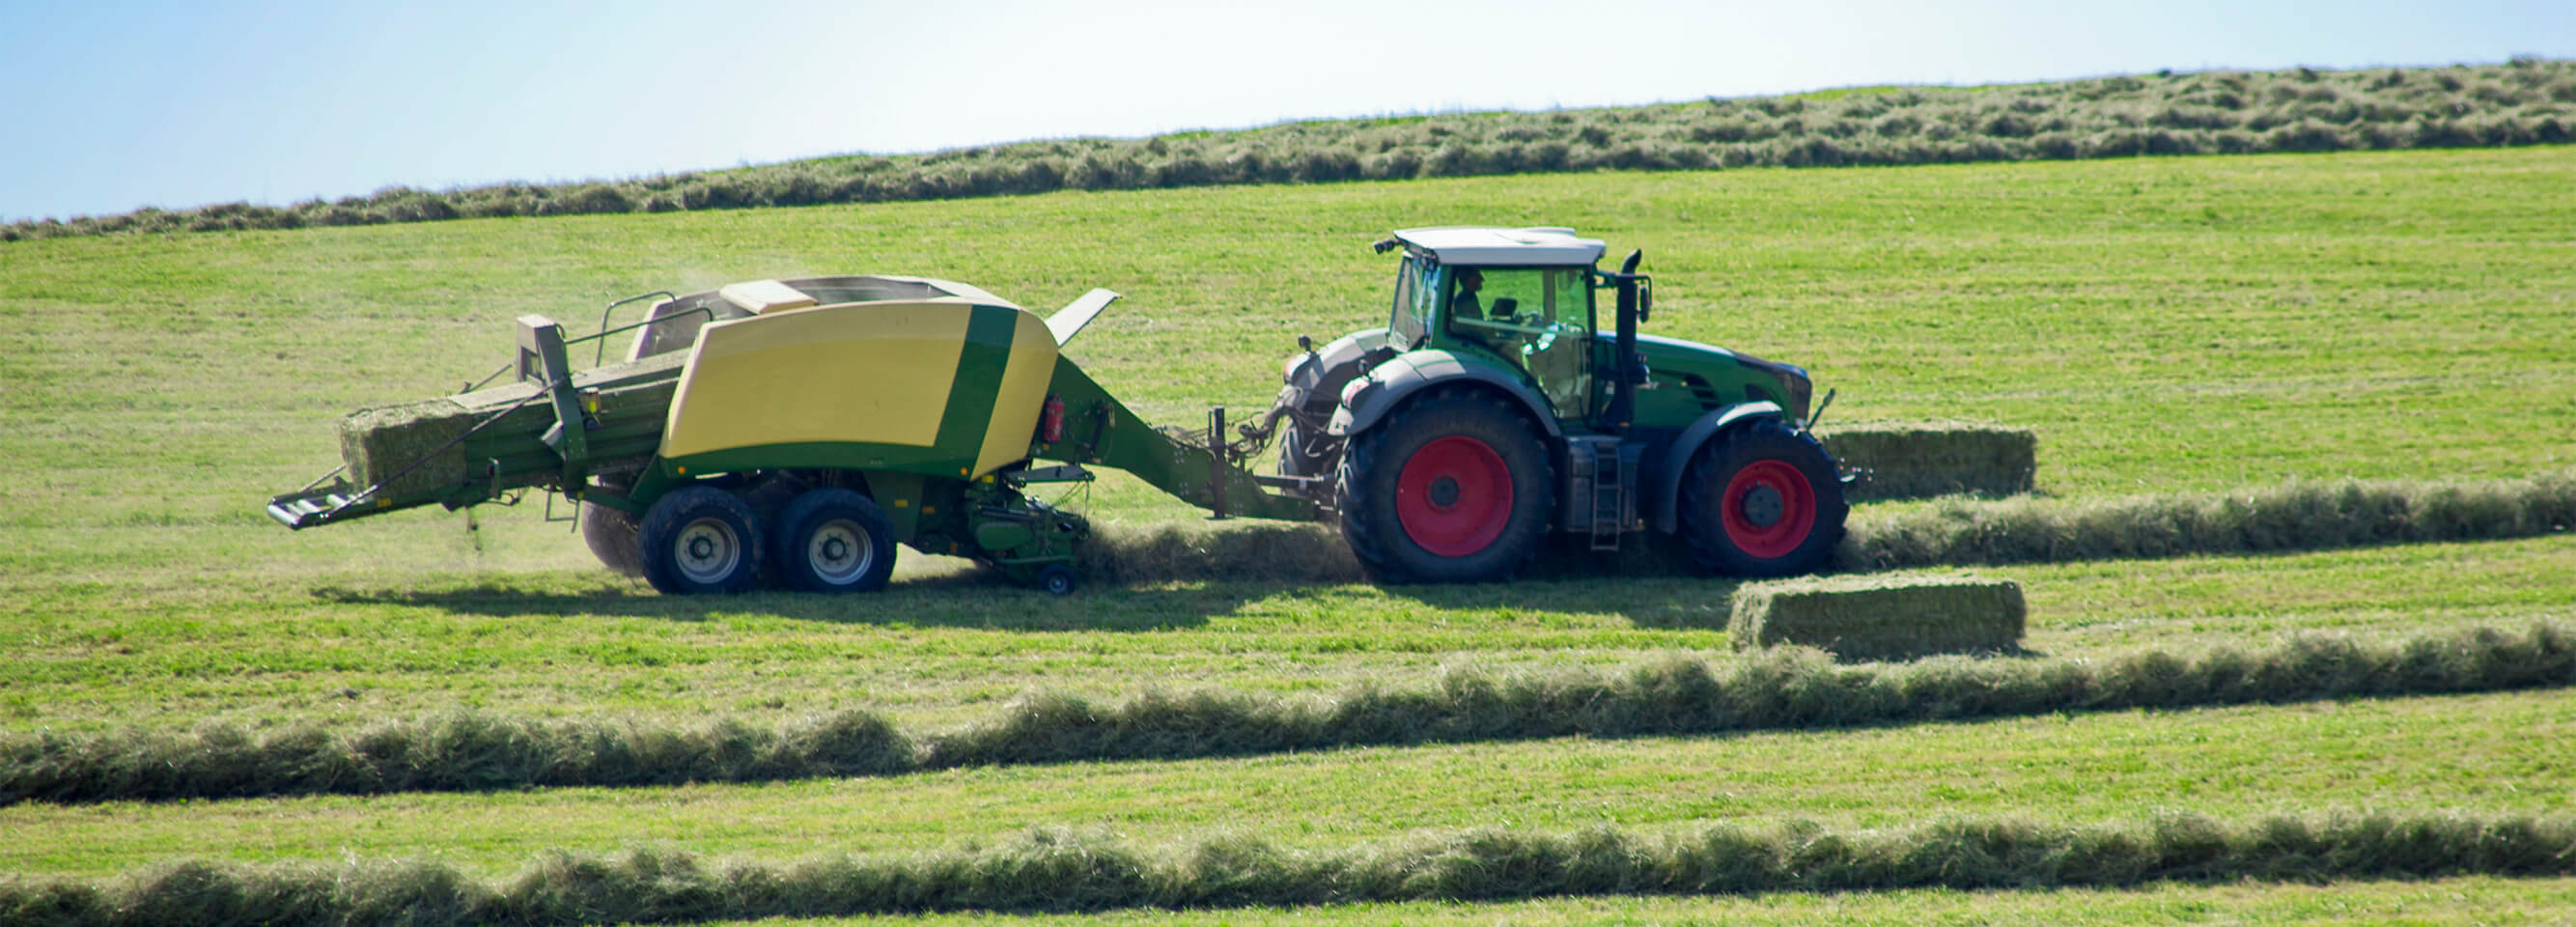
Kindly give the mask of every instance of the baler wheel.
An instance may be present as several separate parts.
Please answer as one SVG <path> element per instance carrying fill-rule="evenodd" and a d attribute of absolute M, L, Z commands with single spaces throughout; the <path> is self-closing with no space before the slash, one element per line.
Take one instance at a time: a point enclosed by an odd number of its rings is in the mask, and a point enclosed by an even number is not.
<path fill-rule="evenodd" d="M 836 593 L 876 591 L 885 585 L 891 574 L 896 556 L 893 530 L 879 507 L 868 497 L 847 489 L 829 488 L 804 492 L 788 504 L 779 521 L 779 531 L 774 545 L 779 573 L 793 587 L 813 592 Z"/>
<path fill-rule="evenodd" d="M 587 547 L 604 566 L 619 574 L 639 577 L 644 575 L 639 536 L 639 519 L 634 514 L 585 501 L 580 505 L 579 527 Z"/>
<path fill-rule="evenodd" d="M 748 504 L 726 491 L 706 486 L 691 486 L 666 494 L 649 508 L 639 528 L 646 580 L 664 594 L 736 593 L 749 589 L 756 583 L 765 551 L 756 518 Z"/>
<path fill-rule="evenodd" d="M 1831 459 L 1814 437 L 1775 419 L 1761 419 L 1701 448 L 1682 480 L 1678 504 L 1681 533 L 1695 562 L 1705 570 L 1743 576 L 1783 576 L 1811 572 L 1822 567 L 1843 535 L 1848 504 Z"/>
<path fill-rule="evenodd" d="M 1053 595 L 1060 596 L 1069 595 L 1077 586 L 1077 578 L 1073 568 L 1060 564 L 1047 567 L 1038 574 L 1038 581 L 1040 588 Z"/>
<path fill-rule="evenodd" d="M 1553 507 L 1553 475 L 1547 452 L 1523 418 L 1495 397 L 1471 390 L 1450 389 L 1425 397 L 1350 440 L 1336 477 L 1343 533 L 1364 570 L 1374 579 L 1390 582 L 1484 582 L 1508 578 L 1530 559 L 1549 524 Z"/>

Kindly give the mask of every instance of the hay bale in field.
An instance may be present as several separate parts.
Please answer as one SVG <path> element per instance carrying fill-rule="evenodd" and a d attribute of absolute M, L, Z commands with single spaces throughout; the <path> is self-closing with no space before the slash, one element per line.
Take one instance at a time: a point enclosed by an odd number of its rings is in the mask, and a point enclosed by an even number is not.
<path fill-rule="evenodd" d="M 2025 493 L 2034 487 L 2037 436 L 2031 430 L 1969 422 L 1879 423 L 1862 422 L 1820 427 L 1817 436 L 1846 469 L 1863 474 L 1851 490 L 1854 498 L 1909 498 L 1968 492 L 1998 495 Z"/>
<path fill-rule="evenodd" d="M 1967 576 L 1897 577 L 1875 576 L 1835 576 L 1748 583 L 1738 588 L 1731 602 L 1730 632 L 1737 650 L 1788 644 L 1816 646 L 1848 660 L 1893 660 L 1943 653 L 2004 652 L 2017 651 L 2026 620 L 2026 606 L 2018 583 Z"/>
<path fill-rule="evenodd" d="M 1219 522 L 1173 522 L 1131 525 L 1107 524 L 1095 526 L 1093 540 L 1079 547 L 1077 568 L 1097 582 L 1128 584 L 1198 580 L 1236 580 L 1310 582 L 1352 582 L 1363 578 L 1358 565 L 1338 531 L 1322 524 L 1243 520 Z"/>

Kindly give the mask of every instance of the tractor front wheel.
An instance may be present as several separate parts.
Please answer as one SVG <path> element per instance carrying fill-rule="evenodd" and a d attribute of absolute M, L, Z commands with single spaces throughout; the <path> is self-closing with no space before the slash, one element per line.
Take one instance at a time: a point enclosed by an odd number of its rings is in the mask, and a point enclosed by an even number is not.
<path fill-rule="evenodd" d="M 895 561 L 895 543 L 892 529 L 879 507 L 867 497 L 848 489 L 828 488 L 805 492 L 789 503 L 779 521 L 779 531 L 773 549 L 777 556 L 779 572 L 793 587 L 809 591 L 831 593 L 876 591 L 887 583 Z"/>
<path fill-rule="evenodd" d="M 649 508 L 638 531 L 645 575 L 650 584 L 665 594 L 733 593 L 748 590 L 757 582 L 764 547 L 752 507 L 732 494 L 710 486 L 691 486 L 666 494 Z"/>
<path fill-rule="evenodd" d="M 1843 534 L 1848 505 L 1831 459 L 1814 437 L 1775 418 L 1754 421 L 1700 450 L 1682 481 L 1678 504 L 1682 533 L 1694 560 L 1702 569 L 1730 574 L 1763 577 L 1809 573 L 1823 566 Z"/>
<path fill-rule="evenodd" d="M 1454 388 L 1422 398 L 1350 441 L 1336 474 L 1342 533 L 1365 571 L 1380 582 L 1482 582 L 1508 578 L 1530 559 L 1547 529 L 1553 506 L 1553 477 L 1547 451 L 1521 416 L 1493 396 Z"/>

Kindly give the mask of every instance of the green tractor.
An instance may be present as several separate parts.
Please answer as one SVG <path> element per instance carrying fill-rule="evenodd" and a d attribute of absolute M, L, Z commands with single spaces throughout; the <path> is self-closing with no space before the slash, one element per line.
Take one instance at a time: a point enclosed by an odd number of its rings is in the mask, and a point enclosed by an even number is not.
<path fill-rule="evenodd" d="M 1595 269 L 1606 245 L 1565 228 L 1440 227 L 1402 230 L 1374 247 L 1401 253 L 1388 325 L 1345 335 L 1318 349 L 1304 337 L 1265 425 L 1278 429 L 1280 476 L 1274 479 L 1336 511 L 1343 535 L 1370 576 L 1388 582 L 1473 582 L 1506 578 L 1532 560 L 1551 530 L 1586 535 L 1591 550 L 1615 551 L 1629 532 L 1676 536 L 1701 568 L 1730 574 L 1773 577 L 1820 568 L 1842 535 L 1848 508 L 1839 467 L 1807 428 L 1820 411 L 1805 370 L 1704 344 L 1637 334 L 1653 308 L 1652 286 L 1633 252 L 1614 274 Z M 1614 293 L 1610 331 L 1600 330 L 1596 294 Z"/>

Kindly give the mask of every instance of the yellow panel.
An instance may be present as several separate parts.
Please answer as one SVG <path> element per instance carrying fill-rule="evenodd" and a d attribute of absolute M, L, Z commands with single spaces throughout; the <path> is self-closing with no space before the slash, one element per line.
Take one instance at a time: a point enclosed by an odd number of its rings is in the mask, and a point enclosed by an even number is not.
<path fill-rule="evenodd" d="M 1011 350 L 975 466 L 975 475 L 979 476 L 1024 457 L 1035 430 L 1057 358 L 1057 344 L 1043 320 L 1034 314 L 1023 310 L 1016 314 Z"/>
<path fill-rule="evenodd" d="M 705 325 L 680 382 L 663 438 L 662 456 L 675 457 L 756 445 L 822 442 L 860 442 L 928 447 L 935 442 L 973 307 L 960 299 L 925 302 L 846 304 Z"/>

